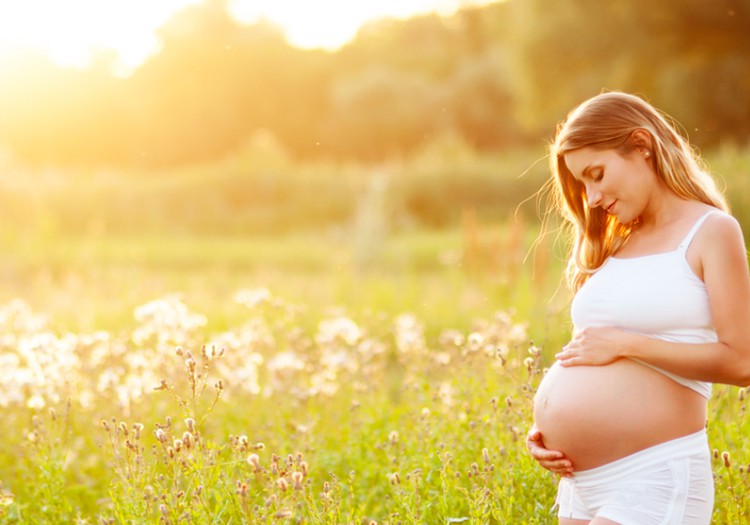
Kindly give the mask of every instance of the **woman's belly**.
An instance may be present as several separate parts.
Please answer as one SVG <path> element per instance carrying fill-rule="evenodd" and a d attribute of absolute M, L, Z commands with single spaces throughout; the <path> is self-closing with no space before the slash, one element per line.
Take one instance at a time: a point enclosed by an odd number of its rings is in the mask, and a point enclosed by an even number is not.
<path fill-rule="evenodd" d="M 556 363 L 551 367 L 539 385 L 534 401 L 534 418 L 547 448 L 562 451 L 572 462 L 575 470 L 585 470 L 610 462 L 651 446 L 698 431 L 705 425 L 706 399 L 653 369 L 628 359 L 620 359 L 606 366 L 589 366 L 563 367 Z"/>

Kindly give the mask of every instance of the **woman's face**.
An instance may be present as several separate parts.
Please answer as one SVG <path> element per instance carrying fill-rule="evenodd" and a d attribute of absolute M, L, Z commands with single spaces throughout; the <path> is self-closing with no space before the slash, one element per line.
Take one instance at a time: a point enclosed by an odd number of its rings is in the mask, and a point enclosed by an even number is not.
<path fill-rule="evenodd" d="M 615 215 L 620 223 L 627 224 L 639 217 L 647 207 L 655 189 L 656 177 L 650 163 L 650 152 L 645 149 L 635 149 L 629 154 L 623 155 L 612 149 L 601 150 L 590 147 L 585 147 L 568 152 L 564 156 L 564 160 L 569 170 L 578 181 L 584 185 L 587 201 L 591 208 L 600 207 L 609 214 Z"/>

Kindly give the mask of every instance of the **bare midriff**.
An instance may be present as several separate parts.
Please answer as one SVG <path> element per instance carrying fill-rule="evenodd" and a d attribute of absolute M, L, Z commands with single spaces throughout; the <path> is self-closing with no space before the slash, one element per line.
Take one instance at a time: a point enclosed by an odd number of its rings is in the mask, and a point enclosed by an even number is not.
<path fill-rule="evenodd" d="M 706 399 L 696 392 L 679 384 L 658 371 L 629 359 L 620 359 L 606 366 L 583 366 L 563 367 L 556 363 L 548 371 L 539 386 L 534 401 L 534 418 L 546 448 L 563 452 L 572 463 L 575 471 L 586 470 L 603 465 L 649 447 L 699 431 L 706 425 Z"/>

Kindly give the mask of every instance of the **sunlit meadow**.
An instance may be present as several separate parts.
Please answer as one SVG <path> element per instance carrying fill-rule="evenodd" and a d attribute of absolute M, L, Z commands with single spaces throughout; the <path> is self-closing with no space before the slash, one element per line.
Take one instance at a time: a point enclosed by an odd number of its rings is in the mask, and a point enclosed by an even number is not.
<path fill-rule="evenodd" d="M 568 332 L 563 298 L 555 302 L 557 278 L 541 285 L 531 269 L 558 274 L 559 262 L 529 261 L 496 269 L 474 247 L 473 263 L 466 237 L 496 238 L 496 249 L 509 250 L 527 236 L 505 230 L 445 235 L 432 244 L 436 264 L 399 283 L 378 272 L 362 271 L 348 285 L 346 276 L 318 275 L 321 286 L 294 293 L 295 286 L 266 274 L 272 284 L 229 289 L 228 279 L 213 281 L 226 295 L 211 294 L 211 271 L 199 295 L 195 284 L 142 301 L 106 330 L 87 330 L 83 321 L 73 331 L 75 312 L 56 312 L 67 320 L 60 322 L 21 299 L 8 300 L 0 308 L 1 331 L 0 404 L 3 408 L 0 523 L 58 524 L 301 523 L 395 524 L 400 523 L 553 523 L 554 478 L 530 461 L 522 442 L 530 421 L 530 401 L 552 353 Z M 742 523 L 750 513 L 744 390 L 716 386 L 709 425 L 718 493 L 715 523 Z M 171 286 L 151 275 L 154 293 Z M 104 299 L 91 304 L 82 299 L 80 315 Z"/>
<path fill-rule="evenodd" d="M 381 186 L 377 176 L 356 202 L 348 220 L 334 227 L 270 234 L 236 234 L 230 214 L 222 218 L 234 233 L 205 235 L 171 230 L 172 211 L 151 210 L 152 233 L 128 232 L 124 214 L 119 229 L 94 224 L 75 232 L 76 207 L 60 207 L 81 197 L 77 180 L 34 192 L 33 179 L 6 180 L 5 198 L 18 206 L 7 214 L 18 221 L 2 230 L 0 313 L 0 443 L 0 523 L 5 524 L 395 524 L 554 524 L 555 478 L 535 464 L 525 451 L 524 436 L 531 421 L 531 398 L 554 353 L 569 337 L 568 293 L 562 283 L 562 245 L 554 227 L 542 236 L 534 213 L 533 180 L 520 182 L 529 204 L 496 212 L 450 205 L 440 213 L 456 217 L 451 224 L 433 228 L 393 222 L 392 192 L 421 194 L 429 187 L 436 202 L 449 202 L 453 171 L 473 174 L 466 184 L 491 189 L 500 164 L 464 155 L 443 178 L 424 178 L 412 188 Z M 715 386 L 708 426 L 717 490 L 714 524 L 743 524 L 750 516 L 750 458 L 745 389 Z M 741 188 L 747 156 L 724 150 L 714 161 L 729 188 Z M 116 221 L 98 201 L 116 203 L 124 183 L 114 177 L 91 198 L 90 208 Z M 144 198 L 172 190 L 156 181 L 137 190 Z M 324 184 L 340 187 L 342 172 L 330 171 Z M 744 191 L 729 193 L 741 213 Z M 32 215 L 17 203 L 37 199 Z M 421 162 L 443 166 L 444 158 L 429 157 Z"/>

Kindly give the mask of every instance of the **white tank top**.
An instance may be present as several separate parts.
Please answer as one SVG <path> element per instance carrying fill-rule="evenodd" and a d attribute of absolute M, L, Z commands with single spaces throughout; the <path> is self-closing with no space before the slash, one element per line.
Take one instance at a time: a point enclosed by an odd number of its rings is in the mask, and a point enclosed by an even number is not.
<path fill-rule="evenodd" d="M 713 324 L 706 287 L 702 280 L 695 275 L 686 260 L 686 252 L 698 229 L 711 213 L 722 213 L 718 210 L 711 210 L 697 221 L 676 250 L 657 254 L 628 258 L 609 257 L 601 267 L 587 280 L 574 297 L 571 307 L 571 314 L 576 330 L 587 327 L 604 326 L 615 327 L 667 341 L 686 343 L 709 343 L 718 341 Z M 638 361 L 659 371 L 679 383 L 708 398 L 711 393 L 711 383 L 687 379 L 646 363 Z"/>

